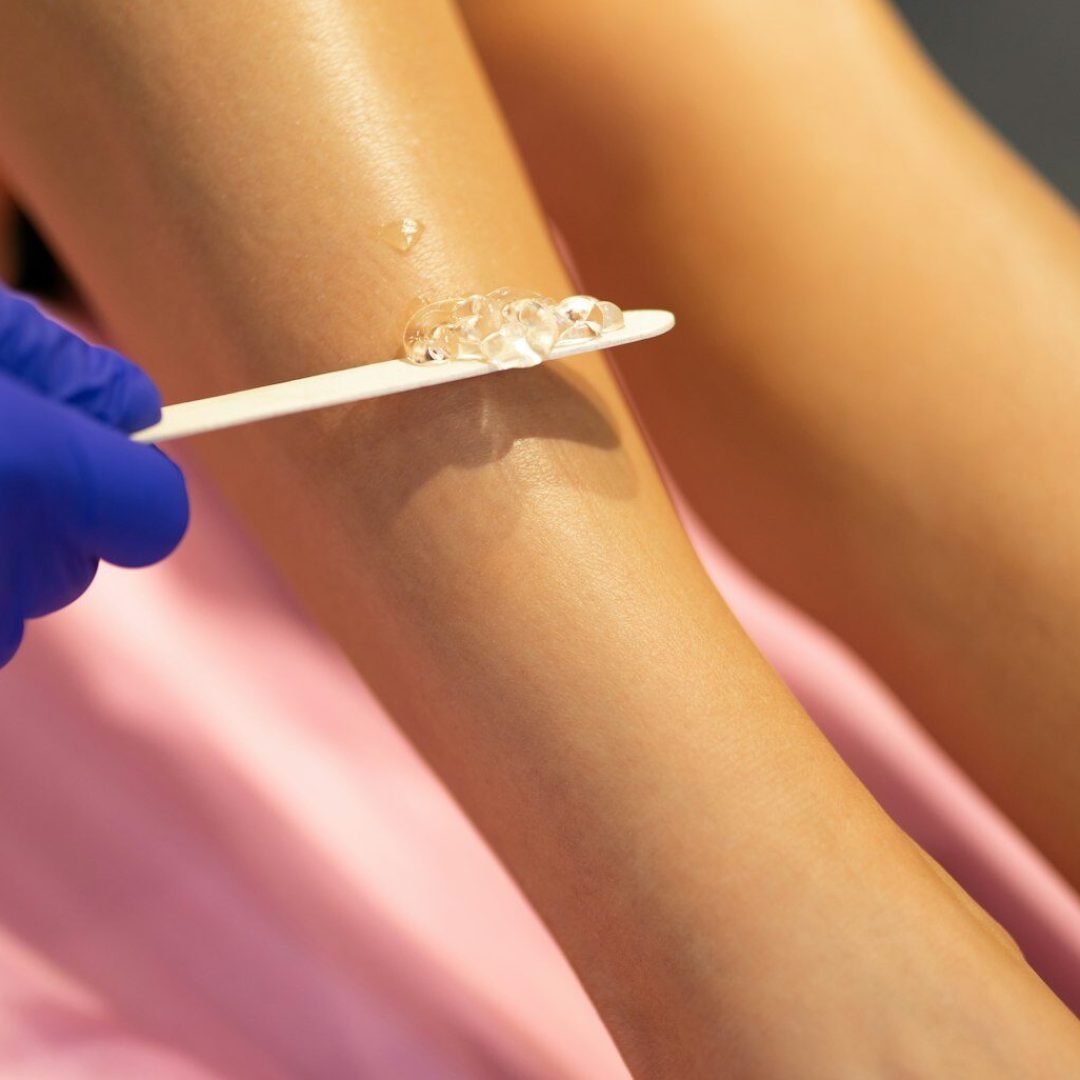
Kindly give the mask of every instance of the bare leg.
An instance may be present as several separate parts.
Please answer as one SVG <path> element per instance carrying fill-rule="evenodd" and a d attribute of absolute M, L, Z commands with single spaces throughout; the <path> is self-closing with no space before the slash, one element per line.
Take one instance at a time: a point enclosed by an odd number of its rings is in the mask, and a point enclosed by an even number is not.
<path fill-rule="evenodd" d="M 637 1072 L 659 1076 L 867 1074 L 886 1059 L 910 1074 L 1004 1076 L 1080 1061 L 1075 1024 L 996 931 L 888 821 L 839 762 L 754 651 L 703 577 L 603 363 L 592 360 L 207 438 L 204 454 L 308 605 L 331 628 L 508 863 L 552 927 Z M 568 285 L 450 8 L 435 0 L 297 3 L 292 0 L 8 2 L 0 10 L 0 37 L 20 44 L 0 76 L 0 152 L 121 343 L 156 372 L 173 398 L 387 356 L 410 296 L 521 283 L 557 293 Z M 371 236 L 381 223 L 408 213 L 428 225 L 423 241 L 405 258 Z M 63 71 L 76 96 L 37 82 L 41 70 Z"/>
<path fill-rule="evenodd" d="M 1080 230 L 1073 215 L 983 129 L 925 63 L 882 4 L 860 0 L 810 6 L 794 0 L 715 3 L 625 4 L 559 2 L 518 7 L 512 19 L 491 0 L 470 0 L 472 23 L 533 160 L 539 182 L 594 288 L 671 305 L 681 315 L 681 335 L 619 364 L 652 434 L 694 504 L 748 564 L 838 630 L 878 668 L 946 747 L 1076 884 L 1080 884 L 1080 507 L 1075 480 L 1080 406 Z M 509 35 L 532 46 L 507 64 Z M 584 101 L 574 90 L 587 72 L 594 92 Z M 546 151 L 557 136 L 565 151 L 555 160 Z"/>

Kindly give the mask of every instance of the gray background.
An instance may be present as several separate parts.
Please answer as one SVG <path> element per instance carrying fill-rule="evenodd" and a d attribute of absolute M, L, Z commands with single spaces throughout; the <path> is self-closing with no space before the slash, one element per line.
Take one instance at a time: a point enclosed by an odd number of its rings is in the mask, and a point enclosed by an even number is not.
<path fill-rule="evenodd" d="M 950 79 L 997 128 L 1075 203 L 1080 206 L 1080 0 L 894 0 Z"/>

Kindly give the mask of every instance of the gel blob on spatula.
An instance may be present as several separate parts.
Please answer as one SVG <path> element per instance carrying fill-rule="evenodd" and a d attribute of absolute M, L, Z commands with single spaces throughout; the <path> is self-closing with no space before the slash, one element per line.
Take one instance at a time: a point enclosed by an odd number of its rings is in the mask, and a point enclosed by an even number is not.
<path fill-rule="evenodd" d="M 670 332 L 676 320 L 670 312 L 659 310 L 621 311 L 616 305 L 584 296 L 570 297 L 557 303 L 534 294 L 502 288 L 485 296 L 477 295 L 428 305 L 411 318 L 403 336 L 405 358 L 392 359 L 165 407 L 160 422 L 131 436 L 138 442 L 156 444 L 269 419 L 424 388 L 635 343 Z"/>

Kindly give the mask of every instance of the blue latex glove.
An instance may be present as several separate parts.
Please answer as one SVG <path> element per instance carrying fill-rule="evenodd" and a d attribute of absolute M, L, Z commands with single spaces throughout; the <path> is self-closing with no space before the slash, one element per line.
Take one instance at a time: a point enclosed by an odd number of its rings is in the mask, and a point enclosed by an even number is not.
<path fill-rule="evenodd" d="M 91 346 L 44 316 L 30 303 L 0 289 L 0 666 L 10 660 L 21 642 L 25 620 L 50 613 L 72 602 L 90 586 L 100 560 L 128 567 L 148 565 L 167 556 L 180 542 L 189 520 L 186 490 L 181 471 L 157 449 L 131 442 L 125 435 L 155 422 L 160 416 L 161 398 L 150 379 L 112 350 Z"/>

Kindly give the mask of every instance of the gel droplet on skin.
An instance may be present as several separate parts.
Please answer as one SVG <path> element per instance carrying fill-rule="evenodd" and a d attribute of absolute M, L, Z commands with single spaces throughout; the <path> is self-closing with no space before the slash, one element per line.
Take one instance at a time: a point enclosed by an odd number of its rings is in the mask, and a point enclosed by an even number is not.
<path fill-rule="evenodd" d="M 585 295 L 568 297 L 559 303 L 532 292 L 502 287 L 486 295 L 471 294 L 463 298 L 444 300 L 421 307 L 409 319 L 403 335 L 406 359 L 415 364 L 441 364 L 457 360 L 484 360 L 498 368 L 533 366 L 548 358 L 559 341 L 585 340 L 600 337 L 605 330 L 617 329 L 624 324 L 623 313 L 617 305 Z"/>
<path fill-rule="evenodd" d="M 520 322 L 511 320 L 505 323 L 483 340 L 481 345 L 482 355 L 490 364 L 499 369 L 528 367 L 538 365 L 545 359 L 544 355 L 533 348 L 528 339 L 527 327 Z"/>
<path fill-rule="evenodd" d="M 411 217 L 407 217 L 387 223 L 378 230 L 378 238 L 400 253 L 407 253 L 419 240 L 424 230 L 423 223 Z"/>
<path fill-rule="evenodd" d="M 426 294 L 418 294 L 411 297 L 407 303 L 400 311 L 396 320 L 397 325 L 407 326 L 413 318 L 420 310 L 429 306 L 435 301 L 436 297 Z"/>
<path fill-rule="evenodd" d="M 481 342 L 497 330 L 501 322 L 500 314 L 494 303 L 486 296 L 478 294 L 471 294 L 456 303 L 454 310 L 454 319 L 460 335 L 458 359 L 481 359 L 484 354 L 481 348 Z"/>
<path fill-rule="evenodd" d="M 405 327 L 403 338 L 406 359 L 414 363 L 440 363 L 456 358 L 447 346 L 456 346 L 459 334 L 453 319 L 457 302 L 451 299 L 426 305 L 412 316 Z M 430 351 L 428 346 L 434 346 Z"/>
<path fill-rule="evenodd" d="M 598 337 L 603 331 L 605 318 L 599 302 L 594 297 L 583 295 L 575 295 L 564 299 L 557 306 L 556 312 L 560 325 L 560 340 L 571 340 L 588 339 Z"/>

